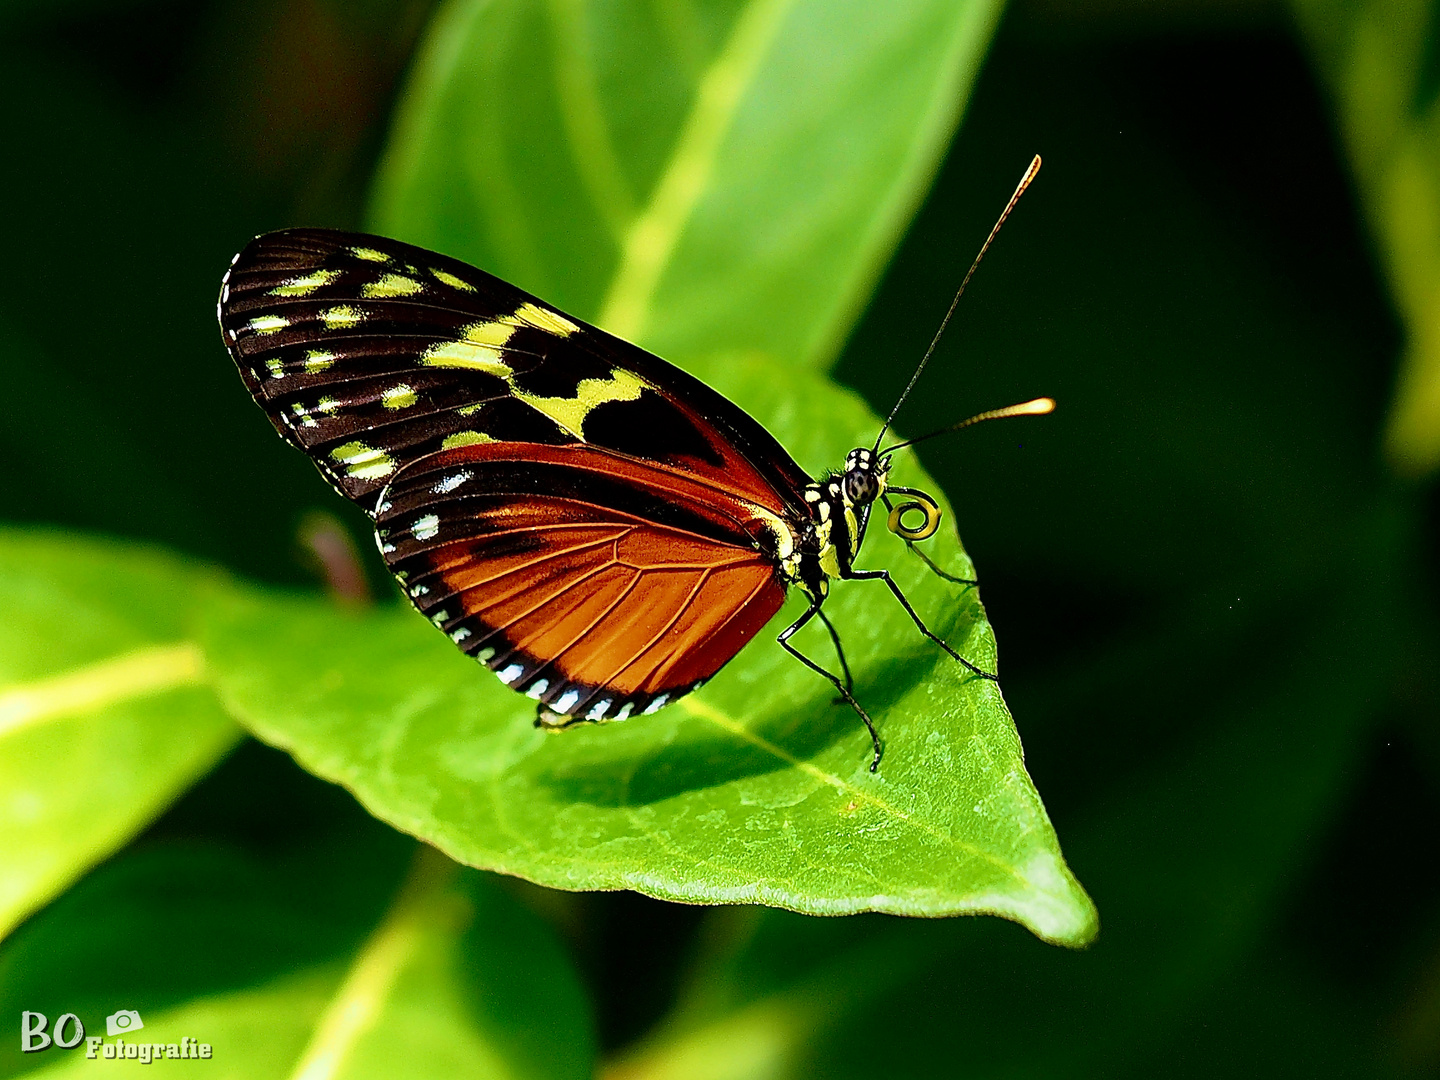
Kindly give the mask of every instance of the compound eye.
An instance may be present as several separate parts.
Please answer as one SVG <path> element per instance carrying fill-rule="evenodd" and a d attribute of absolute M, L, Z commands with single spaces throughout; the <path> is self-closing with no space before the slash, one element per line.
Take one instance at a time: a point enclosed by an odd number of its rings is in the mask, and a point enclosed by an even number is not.
<path fill-rule="evenodd" d="M 857 504 L 865 504 L 874 501 L 878 492 L 878 486 L 873 475 L 867 471 L 855 470 L 847 473 L 844 479 L 846 494 L 851 502 Z"/>

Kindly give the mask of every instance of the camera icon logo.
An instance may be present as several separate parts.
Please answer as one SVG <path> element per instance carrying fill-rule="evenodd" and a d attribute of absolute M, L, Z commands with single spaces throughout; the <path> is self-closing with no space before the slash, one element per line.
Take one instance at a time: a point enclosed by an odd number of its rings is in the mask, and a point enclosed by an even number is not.
<path fill-rule="evenodd" d="M 117 1010 L 116 1012 L 106 1017 L 107 1036 L 117 1036 L 144 1028 L 144 1024 L 138 1012 L 134 1010 Z"/>

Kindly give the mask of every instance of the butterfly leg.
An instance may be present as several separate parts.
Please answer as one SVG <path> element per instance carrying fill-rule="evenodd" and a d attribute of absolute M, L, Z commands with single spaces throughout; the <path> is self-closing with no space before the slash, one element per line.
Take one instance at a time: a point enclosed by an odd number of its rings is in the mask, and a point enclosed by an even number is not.
<path fill-rule="evenodd" d="M 860 717 L 866 726 L 872 740 L 874 754 L 870 767 L 872 773 L 877 770 L 883 753 L 883 748 L 871 719 L 839 677 L 825 669 L 798 650 L 789 639 L 821 611 L 819 603 L 812 603 L 811 607 L 793 623 L 778 635 L 777 640 L 787 651 L 809 668 L 829 680 L 840 694 L 842 698 Z M 822 615 L 822 621 L 829 625 L 828 620 Z"/>
<path fill-rule="evenodd" d="M 961 656 L 943 640 L 930 631 L 908 601 L 888 570 L 856 570 L 852 569 L 844 577 L 849 580 L 883 580 L 900 603 L 920 631 L 928 638 L 936 643 L 960 664 L 977 676 L 993 681 L 998 681 L 997 676 L 983 670 Z"/>
<path fill-rule="evenodd" d="M 817 614 L 829 633 L 836 650 L 843 674 L 846 690 L 853 692 L 853 679 L 846 659 L 838 632 L 825 614 L 822 609 L 817 609 Z M 836 698 L 833 703 L 838 704 L 844 702 L 844 698 Z"/>
<path fill-rule="evenodd" d="M 956 584 L 971 586 L 978 586 L 978 580 L 962 578 L 951 574 L 944 570 L 911 541 L 905 540 L 908 549 L 922 560 L 935 574 L 943 579 Z M 887 510 L 894 510 L 888 496 L 881 496 Z"/>
<path fill-rule="evenodd" d="M 907 541 L 907 547 L 916 555 L 938 576 L 947 581 L 957 584 L 968 586 L 978 586 L 978 580 L 962 578 L 948 573 L 940 567 L 923 551 L 913 543 Z"/>

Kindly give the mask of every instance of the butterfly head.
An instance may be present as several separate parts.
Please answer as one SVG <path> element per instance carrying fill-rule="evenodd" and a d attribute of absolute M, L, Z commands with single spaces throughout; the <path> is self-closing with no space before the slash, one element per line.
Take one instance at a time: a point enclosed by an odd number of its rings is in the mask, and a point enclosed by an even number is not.
<path fill-rule="evenodd" d="M 882 457 L 869 449 L 862 447 L 851 450 L 846 458 L 843 475 L 844 492 L 847 500 L 852 506 L 860 507 L 867 506 L 883 495 L 886 489 L 890 462 L 889 456 Z"/>

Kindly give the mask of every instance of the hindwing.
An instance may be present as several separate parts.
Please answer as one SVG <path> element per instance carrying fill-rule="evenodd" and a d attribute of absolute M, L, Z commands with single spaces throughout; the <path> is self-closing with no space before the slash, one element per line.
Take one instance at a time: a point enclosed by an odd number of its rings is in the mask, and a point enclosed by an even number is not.
<path fill-rule="evenodd" d="M 782 604 L 786 590 L 776 571 L 774 525 L 756 516 L 749 501 L 663 467 L 583 444 L 556 445 L 478 444 L 436 454 L 401 472 L 382 497 L 376 524 L 382 552 L 415 606 L 462 649 L 494 670 L 503 682 L 566 716 L 595 721 L 617 719 L 661 707 L 707 680 L 761 629 Z"/>

